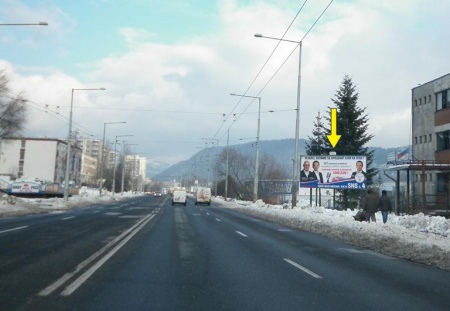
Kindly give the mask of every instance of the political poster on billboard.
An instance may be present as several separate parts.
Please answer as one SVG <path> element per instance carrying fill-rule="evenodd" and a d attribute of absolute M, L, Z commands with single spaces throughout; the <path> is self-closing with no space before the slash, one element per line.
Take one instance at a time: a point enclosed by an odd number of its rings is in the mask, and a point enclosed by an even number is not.
<path fill-rule="evenodd" d="M 301 155 L 301 161 L 302 169 L 300 173 L 300 187 L 307 188 L 349 189 L 365 189 L 367 186 L 367 176 L 365 171 L 366 163 L 366 156 L 305 156 Z"/>

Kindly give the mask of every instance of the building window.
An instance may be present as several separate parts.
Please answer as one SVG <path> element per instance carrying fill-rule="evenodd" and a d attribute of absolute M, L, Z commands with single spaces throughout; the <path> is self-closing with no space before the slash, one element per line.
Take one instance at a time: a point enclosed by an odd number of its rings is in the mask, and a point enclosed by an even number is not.
<path fill-rule="evenodd" d="M 445 150 L 450 149 L 450 140 L 449 142 L 450 136 L 450 131 L 444 131 L 446 132 L 441 132 L 437 133 L 437 151 Z"/>
<path fill-rule="evenodd" d="M 448 193 L 448 188 L 450 173 L 438 173 L 437 176 L 437 192 L 440 193 Z"/>
<path fill-rule="evenodd" d="M 428 136 L 424 135 L 424 143 L 428 142 L 427 141 L 427 137 Z"/>
<path fill-rule="evenodd" d="M 433 141 L 432 140 L 432 134 L 429 134 L 429 142 Z"/>
<path fill-rule="evenodd" d="M 21 148 L 25 148 L 26 142 L 26 140 L 21 140 Z"/>
<path fill-rule="evenodd" d="M 422 105 L 422 98 L 420 98 L 419 101 L 419 105 Z"/>
<path fill-rule="evenodd" d="M 415 137 L 415 144 L 419 143 L 418 142 L 417 137 Z"/>
<path fill-rule="evenodd" d="M 415 107 L 417 107 L 417 100 L 414 100 Z"/>
<path fill-rule="evenodd" d="M 437 111 L 450 107 L 450 94 L 449 90 L 446 90 L 436 94 L 436 111 Z"/>
<path fill-rule="evenodd" d="M 428 95 L 428 102 L 432 103 L 431 102 L 431 95 Z"/>

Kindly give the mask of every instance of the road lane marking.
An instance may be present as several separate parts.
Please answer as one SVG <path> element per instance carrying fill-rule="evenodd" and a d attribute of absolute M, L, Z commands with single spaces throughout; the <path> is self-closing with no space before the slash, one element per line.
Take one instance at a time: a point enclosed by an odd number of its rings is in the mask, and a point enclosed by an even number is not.
<path fill-rule="evenodd" d="M 152 218 L 156 215 L 152 212 L 151 214 L 140 220 L 135 224 L 113 240 L 111 241 L 102 248 L 96 252 L 77 266 L 74 271 L 65 274 L 59 279 L 37 294 L 40 296 L 46 296 L 50 294 L 58 288 L 68 280 L 76 274 L 80 272 L 83 268 L 92 262 L 98 257 L 115 244 L 117 243 L 136 228 L 146 220 L 150 217 Z"/>
<path fill-rule="evenodd" d="M 243 233 L 239 231 L 237 231 L 235 232 L 244 237 L 246 237 L 248 236 Z"/>
<path fill-rule="evenodd" d="M 321 279 L 322 277 L 319 275 L 313 272 L 297 263 L 287 258 L 283 258 L 285 261 L 297 268 L 314 277 L 315 278 Z"/>
<path fill-rule="evenodd" d="M 74 216 L 70 216 L 68 217 L 63 218 L 60 220 L 68 220 L 76 217 Z"/>
<path fill-rule="evenodd" d="M 201 216 L 201 214 L 197 213 L 195 213 L 191 215 L 195 216 Z"/>
<path fill-rule="evenodd" d="M 22 227 L 18 227 L 5 230 L 1 231 L 0 230 L 0 234 L 3 233 L 14 231 L 23 229 L 29 227 L 27 226 L 20 226 Z"/>
<path fill-rule="evenodd" d="M 123 214 L 119 212 L 107 212 L 105 213 L 104 214 L 104 215 L 113 216 L 117 216 Z"/>
<path fill-rule="evenodd" d="M 211 214 L 209 213 L 205 213 L 209 216 Z"/>
<path fill-rule="evenodd" d="M 123 246 L 138 232 L 156 215 L 152 214 L 151 216 L 133 231 L 117 245 L 112 249 L 103 257 L 81 275 L 73 282 L 69 285 L 61 292 L 61 296 L 68 296 L 72 294 L 76 290 L 91 276 L 109 259 Z"/>
<path fill-rule="evenodd" d="M 283 232 L 291 232 L 291 230 L 289 229 L 285 229 L 279 228 L 281 229 L 277 229 L 278 231 Z"/>
<path fill-rule="evenodd" d="M 221 222 L 221 220 L 217 218 L 216 217 L 216 221 Z"/>

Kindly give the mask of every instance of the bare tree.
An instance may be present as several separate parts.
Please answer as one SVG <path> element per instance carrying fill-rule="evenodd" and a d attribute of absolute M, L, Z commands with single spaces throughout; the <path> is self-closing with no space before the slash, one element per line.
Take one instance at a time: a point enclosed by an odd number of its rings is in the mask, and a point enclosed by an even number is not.
<path fill-rule="evenodd" d="M 9 137 L 16 136 L 20 135 L 25 125 L 26 119 L 26 106 L 25 104 L 26 100 L 20 95 L 12 95 L 8 86 L 9 81 L 7 77 L 3 71 L 0 71 L 0 138 L 5 137 Z"/>
<path fill-rule="evenodd" d="M 228 152 L 228 195 L 234 197 L 241 199 L 252 200 L 253 188 L 255 160 L 253 157 L 244 155 L 232 148 L 230 148 Z M 260 180 L 282 180 L 287 178 L 288 174 L 286 169 L 276 161 L 275 156 L 265 154 L 260 158 L 259 173 Z M 217 156 L 215 167 L 216 176 L 224 182 L 218 183 L 218 192 L 223 194 L 226 171 L 226 167 L 227 163 L 226 158 L 226 149 Z"/>

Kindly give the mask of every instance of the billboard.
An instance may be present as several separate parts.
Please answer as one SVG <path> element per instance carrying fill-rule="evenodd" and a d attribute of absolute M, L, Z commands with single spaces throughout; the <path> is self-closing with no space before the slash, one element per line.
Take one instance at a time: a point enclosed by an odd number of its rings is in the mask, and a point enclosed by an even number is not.
<path fill-rule="evenodd" d="M 300 187 L 309 188 L 347 189 L 365 189 L 367 186 L 367 176 L 365 171 L 366 165 L 366 156 L 302 156 L 301 157 Z"/>

